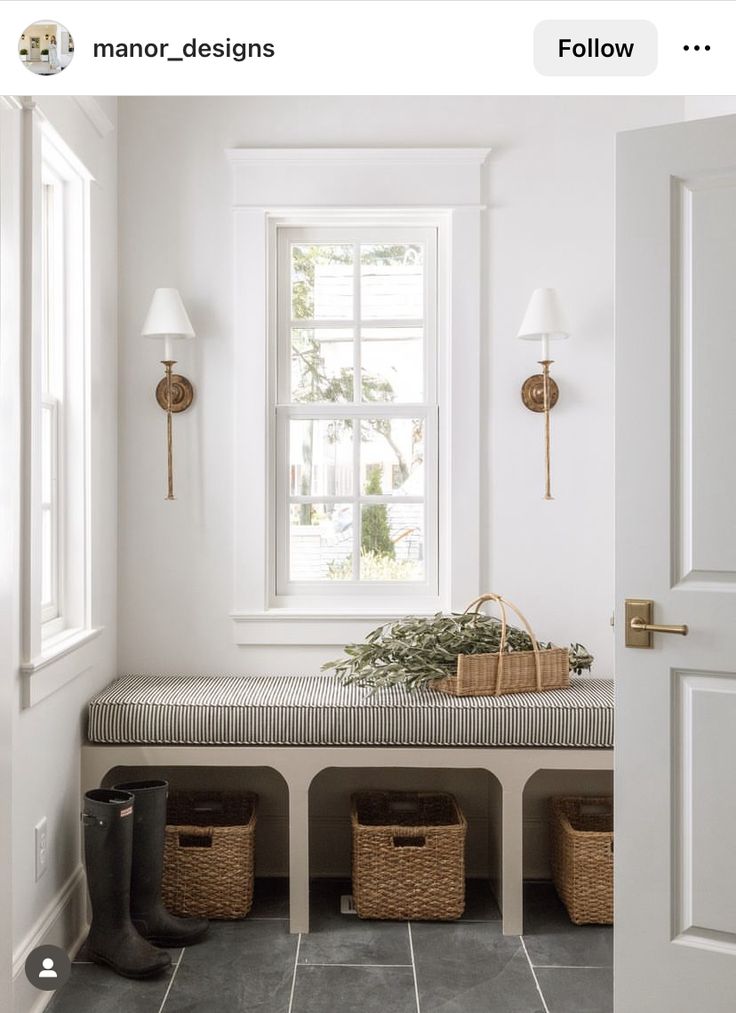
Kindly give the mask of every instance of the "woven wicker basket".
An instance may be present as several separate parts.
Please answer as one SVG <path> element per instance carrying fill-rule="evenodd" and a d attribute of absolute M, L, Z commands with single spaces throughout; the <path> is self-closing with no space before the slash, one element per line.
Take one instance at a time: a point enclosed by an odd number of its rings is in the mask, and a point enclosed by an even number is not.
<path fill-rule="evenodd" d="M 563 797 L 552 799 L 550 805 L 551 862 L 554 882 L 558 893 L 574 924 L 613 924 L 613 801 L 611 797 Z"/>
<path fill-rule="evenodd" d="M 493 601 L 499 605 L 501 616 L 501 635 L 498 653 L 459 655 L 456 674 L 431 682 L 430 686 L 434 689 L 457 696 L 500 695 L 566 688 L 570 683 L 568 650 L 564 648 L 540 649 L 536 639 L 526 619 L 516 606 L 499 595 L 488 593 L 476 599 L 465 609 L 465 613 L 473 610 L 477 616 L 482 602 Z M 506 652 L 507 618 L 506 605 L 510 608 L 521 620 L 532 641 L 532 650 Z"/>
<path fill-rule="evenodd" d="M 451 920 L 459 918 L 464 909 L 464 855 L 467 824 L 453 796 L 444 793 L 368 791 L 352 795 L 353 893 L 356 910 L 360 918 L 407 920 Z"/>
<path fill-rule="evenodd" d="M 214 919 L 239 919 L 246 916 L 252 906 L 254 873 L 254 841 L 257 801 L 256 794 L 240 792 L 182 792 L 171 792 L 168 800 L 162 893 L 165 906 L 173 913 L 182 916 L 202 916 Z"/>

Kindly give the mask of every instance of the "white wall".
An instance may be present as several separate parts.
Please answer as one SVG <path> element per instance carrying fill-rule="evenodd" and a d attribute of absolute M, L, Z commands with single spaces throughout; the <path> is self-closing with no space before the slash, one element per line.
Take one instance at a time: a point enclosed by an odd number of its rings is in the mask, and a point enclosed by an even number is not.
<path fill-rule="evenodd" d="M 684 101 L 684 119 L 688 120 L 736 114 L 736 96 L 732 95 L 726 96 L 687 96 Z"/>
<path fill-rule="evenodd" d="M 483 460 L 485 537 L 481 549 L 485 588 L 503 592 L 523 606 L 541 636 L 562 643 L 579 639 L 595 653 L 597 674 L 612 674 L 613 545 L 612 258 L 614 133 L 682 118 L 683 102 L 676 98 L 290 98 L 125 98 L 120 102 L 120 670 L 153 672 L 312 673 L 336 648 L 246 648 L 233 645 L 228 611 L 232 608 L 232 473 L 233 448 L 232 227 L 229 167 L 222 151 L 231 146 L 492 146 L 487 174 L 485 358 L 483 364 Z M 158 346 L 137 336 L 154 286 L 179 286 L 199 337 L 181 347 L 181 369 L 196 385 L 194 408 L 175 420 L 176 503 L 165 502 L 164 418 L 151 395 L 161 371 Z M 569 314 L 573 339 L 554 348 L 561 400 L 553 415 L 553 503 L 543 502 L 542 420 L 522 407 L 518 390 L 525 377 L 536 370 L 534 346 L 513 340 L 530 294 L 539 285 L 557 286 Z"/>
<path fill-rule="evenodd" d="M 13 565 L 16 576 L 9 605 L 15 620 L 15 635 L 5 640 L 0 654 L 3 682 L 12 685 L 12 807 L 6 798 L 6 821 L 12 828 L 12 942 L 15 967 L 14 1010 L 30 1010 L 40 995 L 26 980 L 21 966 L 29 949 L 45 941 L 67 946 L 79 938 L 84 919 L 84 884 L 80 874 L 79 823 L 80 801 L 79 752 L 85 706 L 90 696 L 116 674 L 117 560 L 116 333 L 117 329 L 116 156 L 116 100 L 99 98 L 97 127 L 71 98 L 37 98 L 38 107 L 96 178 L 91 191 L 91 255 L 92 267 L 91 346 L 92 576 L 93 624 L 104 627 L 100 636 L 79 650 L 87 672 L 30 709 L 22 709 L 17 630 L 20 606 L 16 559 Z M 8 536 L 12 544 L 19 539 L 18 474 L 19 459 L 15 456 L 9 482 L 1 484 L 0 516 L 9 518 Z M 18 350 L 22 330 L 6 325 L 3 317 L 3 365 L 9 360 L 15 369 L 14 395 L 7 405 L 16 440 L 19 402 Z M 49 868 L 39 882 L 35 883 L 34 825 L 45 816 L 48 820 Z M 19 157 L 13 166 L 20 186 L 21 166 Z"/>
<path fill-rule="evenodd" d="M 19 112 L 11 100 L 3 98 L 0 102 L 0 291 L 0 473 L 3 477 L 0 488 L 0 579 L 0 788 L 7 812 L 12 810 L 13 784 L 13 720 L 17 702 L 16 686 L 11 675 L 17 663 L 19 627 L 18 576 L 20 565 L 20 468 L 19 445 L 20 401 L 20 259 L 17 255 L 21 231 L 20 180 L 20 154 L 21 140 Z M 10 1009 L 12 1001 L 13 929 L 12 821 L 6 818 L 0 821 L 0 933 L 0 1009 Z"/>

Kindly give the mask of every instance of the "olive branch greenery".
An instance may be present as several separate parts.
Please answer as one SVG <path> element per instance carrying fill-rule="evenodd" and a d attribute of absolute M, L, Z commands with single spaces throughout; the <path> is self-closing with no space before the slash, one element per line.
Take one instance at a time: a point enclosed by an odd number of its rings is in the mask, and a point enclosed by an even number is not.
<path fill-rule="evenodd" d="M 479 613 L 438 613 L 431 617 L 409 617 L 383 625 L 372 631 L 363 643 L 346 645 L 344 658 L 324 664 L 322 670 L 334 670 L 335 677 L 343 684 L 356 684 L 377 689 L 401 684 L 410 691 L 456 672 L 458 654 L 498 653 L 500 647 L 501 623 L 499 619 Z M 531 639 L 526 632 L 507 624 L 505 652 L 528 651 L 532 649 Z M 592 667 L 593 657 L 580 643 L 569 645 L 570 670 L 577 674 Z M 553 645 L 539 641 L 539 649 L 548 649 Z"/>

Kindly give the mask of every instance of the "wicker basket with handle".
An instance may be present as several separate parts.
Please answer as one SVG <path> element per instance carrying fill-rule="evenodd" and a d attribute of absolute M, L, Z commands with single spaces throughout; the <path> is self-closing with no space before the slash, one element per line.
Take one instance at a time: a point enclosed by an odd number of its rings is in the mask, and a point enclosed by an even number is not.
<path fill-rule="evenodd" d="M 360 918 L 407 920 L 452 920 L 461 917 L 465 901 L 464 854 L 467 823 L 453 796 L 446 793 L 418 792 L 362 791 L 352 795 L 352 887 L 356 910 Z"/>
<path fill-rule="evenodd" d="M 577 924 L 613 924 L 613 799 L 608 797 L 557 797 L 550 800 L 550 835 L 552 872 L 556 889 L 572 921 Z"/>
<path fill-rule="evenodd" d="M 254 881 L 254 841 L 256 820 L 257 798 L 256 794 L 240 791 L 219 792 L 178 791 L 170 793 L 167 806 L 162 893 L 165 906 L 174 914 L 182 916 L 203 916 L 214 919 L 240 919 L 247 915 L 252 905 Z"/>
<path fill-rule="evenodd" d="M 498 652 L 457 656 L 457 674 L 430 683 L 432 688 L 457 696 L 512 694 L 566 688 L 570 683 L 568 650 L 564 648 L 541 649 L 527 620 L 517 607 L 499 594 L 488 593 L 480 596 L 468 605 L 464 614 L 472 611 L 477 615 L 483 602 L 492 601 L 498 604 L 501 617 L 501 634 Z M 507 606 L 520 618 L 531 640 L 532 650 L 507 652 Z"/>

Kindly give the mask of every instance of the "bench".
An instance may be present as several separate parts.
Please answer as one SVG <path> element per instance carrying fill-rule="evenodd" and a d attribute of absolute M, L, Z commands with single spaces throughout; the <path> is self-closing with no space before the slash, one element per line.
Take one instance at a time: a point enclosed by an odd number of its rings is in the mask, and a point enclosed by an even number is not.
<path fill-rule="evenodd" d="M 505 935 L 522 933 L 523 903 L 522 827 L 524 786 L 538 770 L 611 770 L 613 765 L 613 685 L 610 680 L 572 679 L 570 689 L 494 697 L 455 697 L 424 689 L 409 693 L 398 687 L 372 693 L 354 686 L 344 687 L 332 677 L 180 677 L 128 676 L 115 680 L 90 702 L 87 739 L 82 748 L 82 790 L 100 785 L 108 772 L 116 766 L 265 766 L 276 770 L 287 783 L 289 802 L 290 931 L 309 932 L 309 787 L 316 775 L 329 768 L 428 768 L 481 769 L 493 775 L 490 805 L 489 877 L 501 910 Z"/>

